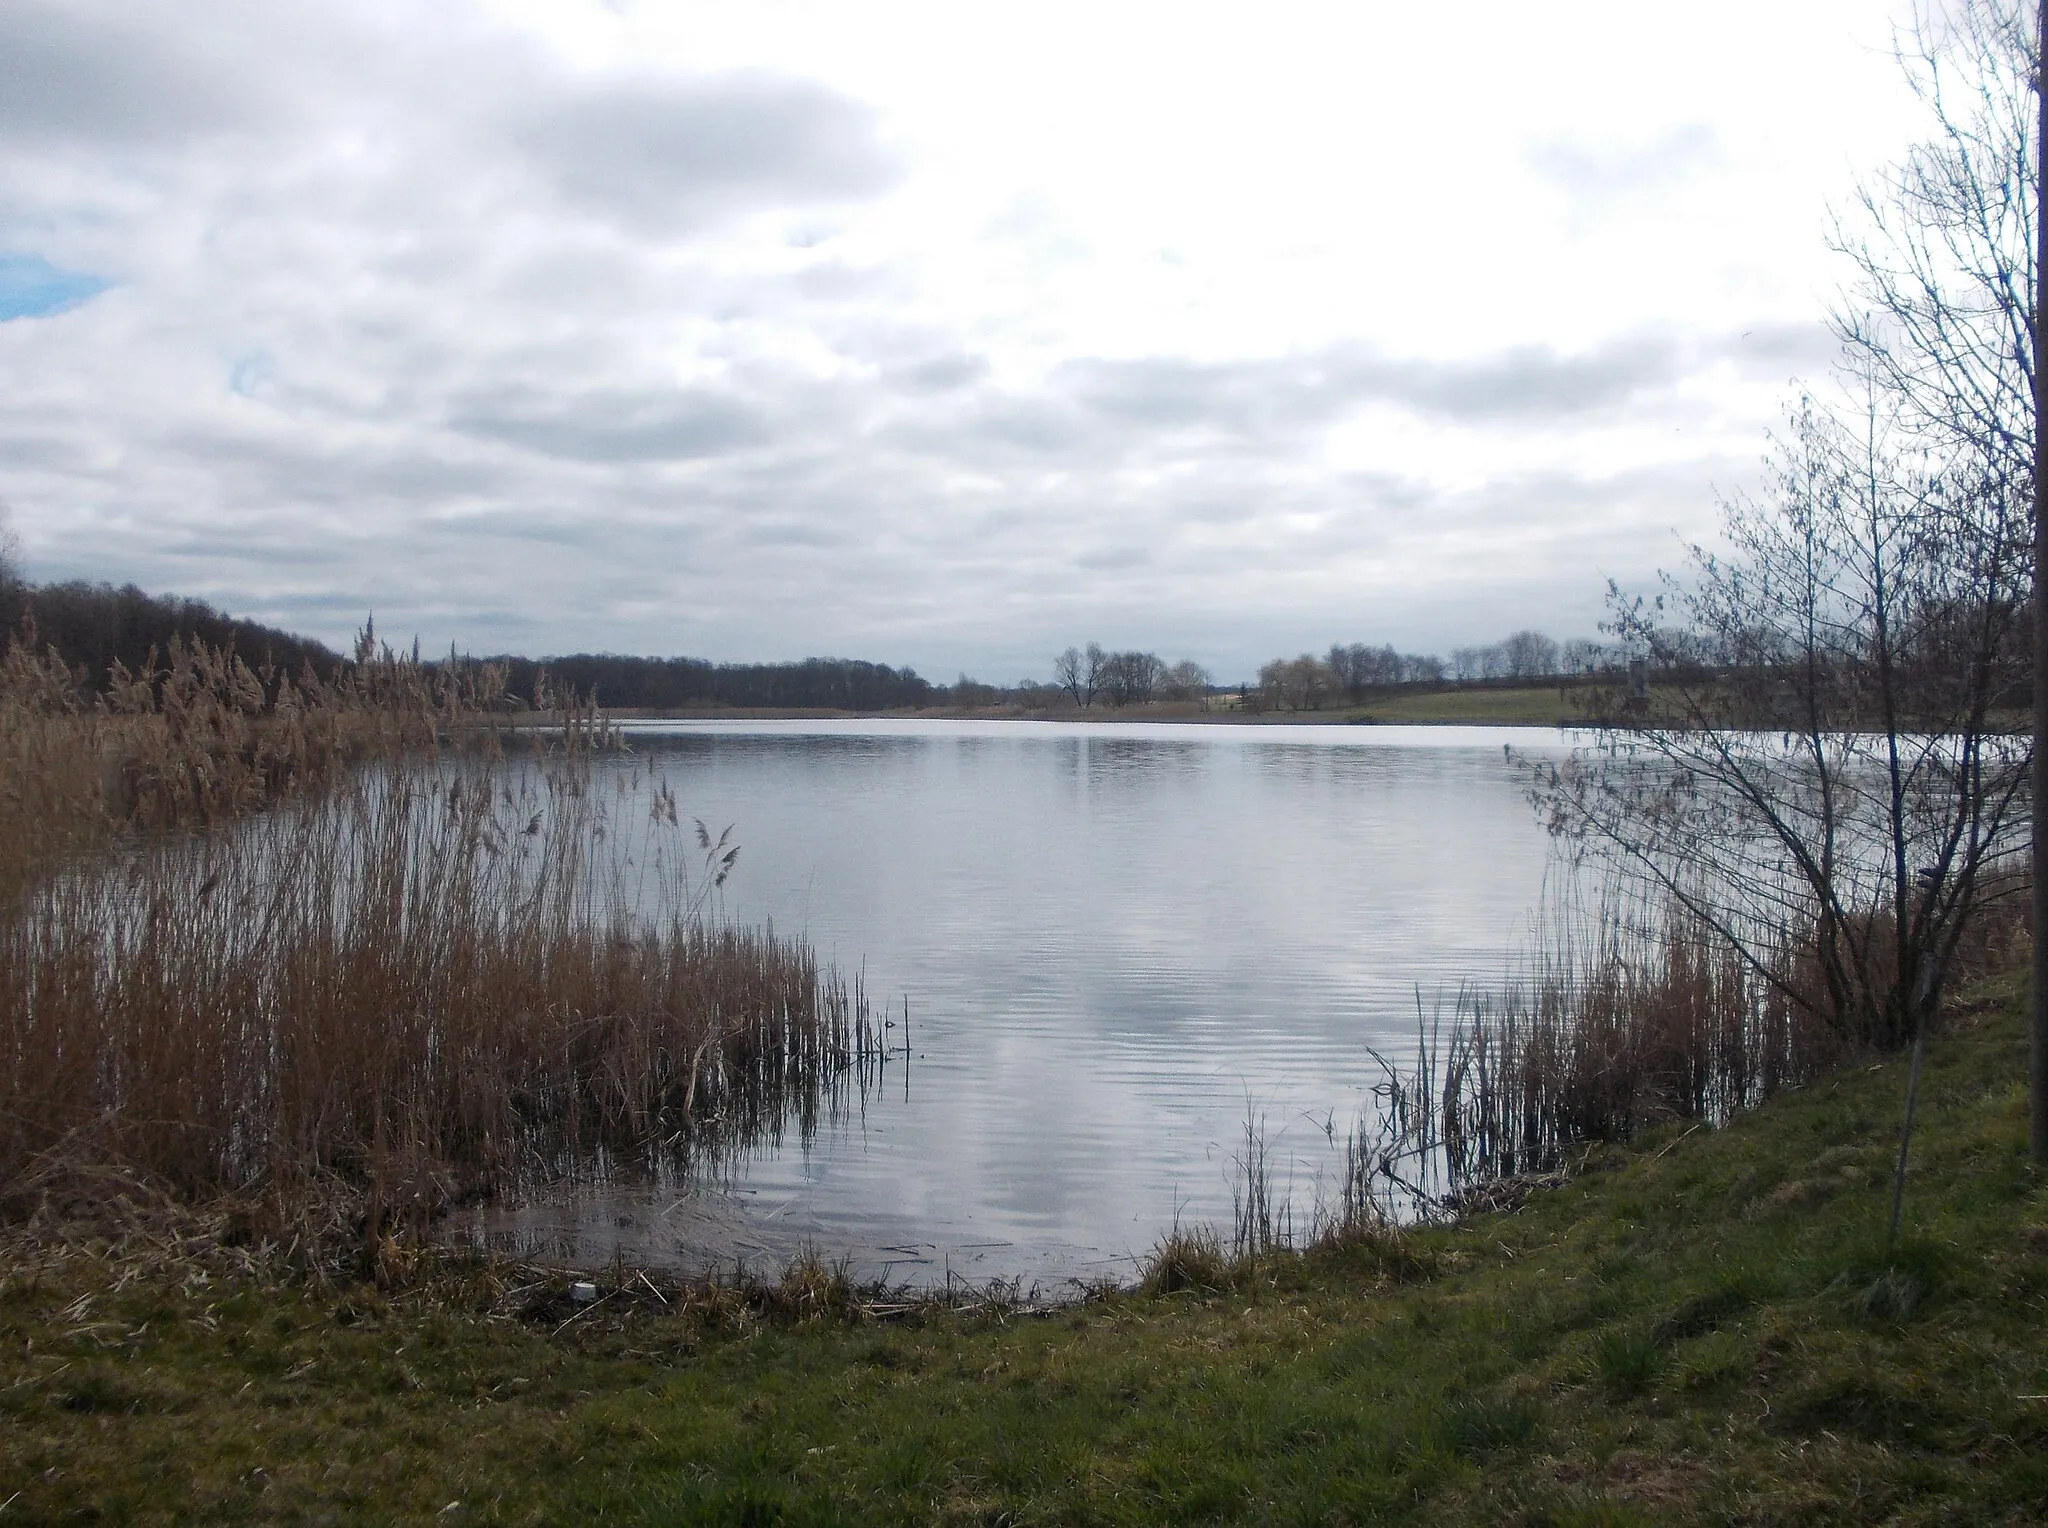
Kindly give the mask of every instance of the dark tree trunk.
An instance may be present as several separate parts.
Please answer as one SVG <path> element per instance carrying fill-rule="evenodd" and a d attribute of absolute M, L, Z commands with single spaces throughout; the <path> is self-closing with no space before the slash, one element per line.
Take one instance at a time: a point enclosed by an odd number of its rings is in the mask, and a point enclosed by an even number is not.
<path fill-rule="evenodd" d="M 2048 174 L 2037 181 L 2036 201 L 2034 351 L 2034 621 L 2032 797 L 2033 932 L 2030 1077 L 2030 1145 L 2033 1161 L 2048 1166 L 2048 837 L 2043 834 L 2048 825 L 2048 450 L 2044 450 L 2043 424 L 2048 414 L 2048 382 L 2044 382 L 2043 317 L 2048 308 L 2048 282 L 2041 279 L 2048 268 Z M 2037 15 L 2035 84 L 2038 110 L 2035 154 L 2048 157 L 2048 0 L 2041 0 Z"/>

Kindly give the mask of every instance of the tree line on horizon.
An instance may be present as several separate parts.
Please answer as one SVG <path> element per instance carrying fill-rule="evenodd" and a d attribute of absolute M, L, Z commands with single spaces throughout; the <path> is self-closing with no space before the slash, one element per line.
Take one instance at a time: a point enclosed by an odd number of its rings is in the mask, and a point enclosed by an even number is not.
<path fill-rule="evenodd" d="M 1219 686 L 1205 668 L 1187 659 L 1170 665 L 1149 651 L 1110 651 L 1095 643 L 1067 648 L 1055 658 L 1050 685 L 1027 680 L 1008 692 L 963 677 L 944 697 L 955 704 L 992 704 L 1001 698 L 1087 709 L 1101 703 L 1114 709 L 1147 702 L 1197 699 L 1220 693 L 1235 693 L 1252 709 L 1316 709 L 1340 699 L 1356 704 L 1373 692 L 1396 687 L 1486 682 L 1527 683 L 1553 678 L 1611 673 L 1624 662 L 1620 648 L 1586 638 L 1560 642 L 1537 630 L 1520 630 L 1495 643 L 1454 649 L 1448 661 L 1432 653 L 1402 653 L 1391 645 L 1333 644 L 1325 654 L 1274 659 L 1262 666 L 1253 684 Z"/>
<path fill-rule="evenodd" d="M 0 647 L 13 635 L 27 634 L 38 651 L 54 650 L 88 693 L 105 693 L 117 666 L 139 675 L 166 658 L 174 642 L 236 652 L 252 667 L 296 677 L 309 671 L 325 683 L 344 662 L 343 656 L 320 642 L 251 620 L 234 618 L 203 601 L 171 595 L 150 595 L 131 583 L 120 587 L 80 580 L 38 585 L 15 577 L 0 566 Z"/>
<path fill-rule="evenodd" d="M 657 710 L 715 707 L 779 709 L 829 709 L 859 711 L 914 709 L 932 705 L 945 692 L 910 669 L 860 660 L 816 657 L 785 663 L 720 663 L 689 657 L 658 658 L 603 654 L 577 654 L 543 659 L 500 657 L 488 660 L 506 666 L 509 691 L 529 704 L 539 704 L 549 684 L 591 697 L 605 707 Z"/>
<path fill-rule="evenodd" d="M 139 676 L 164 665 L 175 642 L 235 653 L 256 670 L 293 677 L 308 672 L 328 683 L 348 659 L 320 641 L 225 613 L 205 601 L 80 580 L 38 585 L 21 578 L 0 559 L 0 639 L 26 634 L 37 651 L 54 651 L 87 693 L 105 693 L 117 668 Z M 857 660 L 818 658 L 786 663 L 716 663 L 700 659 L 579 654 L 543 659 L 504 657 L 487 660 L 506 669 L 508 696 L 527 707 L 544 706 L 551 694 L 593 695 L 605 706 L 654 709 L 704 707 L 883 710 L 924 707 L 946 693 L 908 669 Z"/>
<path fill-rule="evenodd" d="M 1325 655 L 1272 660 L 1252 685 L 1223 685 L 1192 659 L 1169 663 L 1150 651 L 1070 646 L 1054 660 L 1052 681 L 996 686 L 961 675 L 953 685 L 934 684 L 912 670 L 863 660 L 823 657 L 776 663 L 715 662 L 707 659 L 584 653 L 538 659 L 504 655 L 485 660 L 506 670 L 506 695 L 523 706 L 545 708 L 551 693 L 593 696 L 604 706 L 655 711 L 708 708 L 879 711 L 935 707 L 1119 708 L 1236 693 L 1253 708 L 1308 710 L 1394 686 L 1535 679 L 1604 670 L 1617 661 L 1615 649 L 1591 641 L 1556 642 L 1539 632 L 1523 631 L 1488 646 L 1455 648 L 1449 660 L 1360 643 L 1333 645 Z M 224 613 L 204 601 L 79 580 L 38 585 L 0 571 L 0 632 L 32 632 L 37 647 L 54 649 L 89 691 L 104 691 L 116 664 L 136 675 L 163 661 L 174 641 L 237 652 L 252 666 L 294 676 L 307 671 L 328 682 L 347 658 L 318 640 Z"/>
<path fill-rule="evenodd" d="M 1355 705 L 1374 692 L 1398 687 L 1490 682 L 1525 683 L 1611 671 L 1623 661 L 1619 648 L 1588 639 L 1575 639 L 1561 643 L 1539 631 L 1524 628 L 1493 644 L 1453 648 L 1448 662 L 1434 654 L 1401 653 L 1390 645 L 1333 644 L 1324 656 L 1305 653 L 1293 659 L 1276 658 L 1263 665 L 1245 700 L 1263 709 L 1316 710 L 1339 699 Z"/>

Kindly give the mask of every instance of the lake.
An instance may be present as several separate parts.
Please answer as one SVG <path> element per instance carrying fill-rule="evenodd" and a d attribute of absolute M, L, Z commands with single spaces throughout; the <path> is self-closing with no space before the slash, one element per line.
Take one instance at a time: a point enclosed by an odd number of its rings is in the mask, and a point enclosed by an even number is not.
<path fill-rule="evenodd" d="M 1467 982 L 1495 983 L 1531 928 L 1552 860 L 1507 750 L 1562 756 L 1569 735 L 1531 729 L 887 721 L 630 723 L 630 751 L 597 767 L 665 777 L 683 815 L 732 832 L 742 854 L 722 894 L 724 916 L 804 935 L 901 1027 L 907 1003 L 909 1049 L 843 1117 L 755 1153 L 725 1181 L 608 1189 L 467 1213 L 457 1235 L 585 1265 L 624 1258 L 689 1269 L 741 1260 L 768 1273 L 807 1242 L 860 1275 L 919 1284 L 1015 1278 L 1053 1295 L 1100 1278 L 1125 1278 L 1173 1224 L 1231 1226 L 1233 1176 L 1253 1119 L 1299 1222 L 1338 1185 L 1345 1132 L 1372 1104 L 1376 1049 L 1402 1061 L 1414 1053 L 1418 1011 Z"/>

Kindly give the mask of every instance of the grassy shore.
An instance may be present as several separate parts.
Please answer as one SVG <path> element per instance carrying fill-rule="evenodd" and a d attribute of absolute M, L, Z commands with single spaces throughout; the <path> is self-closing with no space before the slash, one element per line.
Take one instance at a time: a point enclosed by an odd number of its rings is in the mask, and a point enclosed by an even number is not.
<path fill-rule="evenodd" d="M 2025 1162 L 2019 993 L 1995 983 L 1963 1003 L 1931 1053 L 1901 1247 L 1888 1262 L 1881 1243 L 1905 1064 L 1852 1071 L 1785 1095 L 1721 1130 L 1666 1131 L 1592 1155 L 1569 1185 L 1454 1227 L 1367 1236 L 1250 1265 L 1216 1264 L 1194 1282 L 1036 1314 L 997 1300 L 955 1310 L 863 1304 L 816 1266 L 749 1294 L 602 1275 L 596 1305 L 574 1305 L 558 1277 L 458 1260 L 386 1258 L 383 1286 L 286 1272 L 291 1259 L 218 1222 L 203 1236 L 142 1209 L 95 1242 L 79 1229 L 13 1234 L 0 1282 L 0 1521 L 1350 1522 L 1697 1523 L 2033 1522 L 2048 1510 L 2048 1183 Z"/>
<path fill-rule="evenodd" d="M 1586 725 L 1587 715 L 1583 692 L 1546 685 L 1522 688 L 1476 688 L 1410 693 L 1372 702 L 1346 715 L 1348 719 L 1381 724 L 1455 724 L 1512 726 L 1565 727 Z"/>

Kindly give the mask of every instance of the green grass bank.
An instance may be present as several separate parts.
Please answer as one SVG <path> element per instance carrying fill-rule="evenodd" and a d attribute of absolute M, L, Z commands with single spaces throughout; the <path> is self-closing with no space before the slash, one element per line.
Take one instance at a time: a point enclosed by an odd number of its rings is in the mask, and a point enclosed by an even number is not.
<path fill-rule="evenodd" d="M 2024 1160 L 2024 1045 L 2014 991 L 2000 987 L 1962 1004 L 1930 1056 L 1901 1250 L 1889 1266 L 1880 1252 L 1906 1065 L 1854 1071 L 1785 1097 L 1720 1131 L 1672 1132 L 1594 1154 L 1571 1185 L 1464 1223 L 1210 1272 L 1207 1285 L 1111 1296 L 1042 1314 L 1001 1306 L 849 1312 L 844 1291 L 812 1273 L 757 1298 L 605 1277 L 593 1307 L 517 1268 L 386 1258 L 386 1286 L 266 1274 L 278 1256 L 138 1218 L 119 1242 L 16 1234 L 0 1277 L 0 1524 L 56 1522 L 1730 1523 L 2031 1523 L 2048 1517 L 2048 1183 Z"/>
<path fill-rule="evenodd" d="M 1585 725 L 1589 717 L 1584 692 L 1550 684 L 1512 688 L 1452 689 L 1396 695 L 1344 710 L 1347 719 L 1390 725 L 1412 724 L 1565 727 Z"/>

